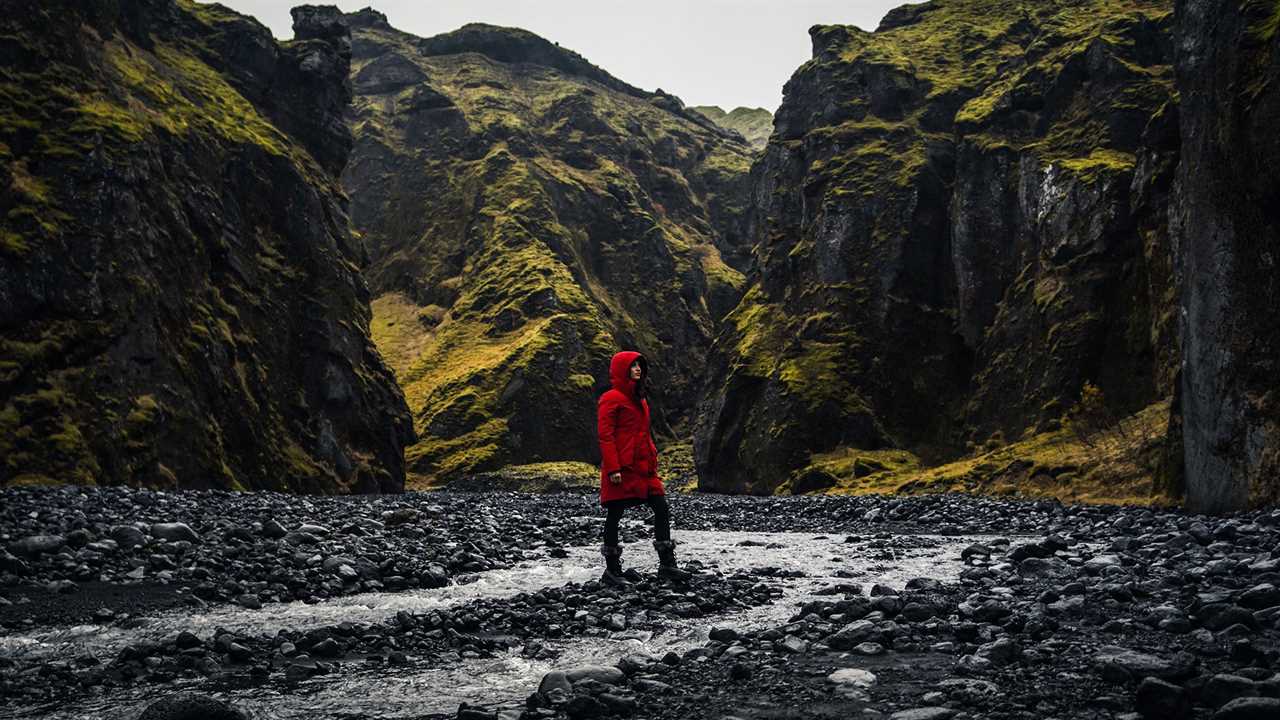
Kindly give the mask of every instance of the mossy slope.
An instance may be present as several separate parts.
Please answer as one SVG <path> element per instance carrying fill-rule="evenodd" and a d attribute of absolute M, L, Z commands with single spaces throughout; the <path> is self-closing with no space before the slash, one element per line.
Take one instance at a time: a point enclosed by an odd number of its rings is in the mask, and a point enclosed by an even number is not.
<path fill-rule="evenodd" d="M 427 40 L 398 31 L 372 10 L 347 15 L 353 29 L 354 155 L 344 177 L 356 223 L 373 255 L 368 275 L 375 291 L 373 335 L 405 390 L 420 439 L 406 454 L 411 471 L 421 483 L 441 482 L 474 472 L 547 461 L 596 461 L 594 399 L 607 385 L 607 363 L 614 352 L 627 346 L 647 353 L 659 383 L 654 399 L 658 432 L 679 432 L 690 409 L 716 322 L 739 298 L 745 258 L 736 228 L 745 207 L 750 148 L 737 137 L 687 109 L 672 96 L 646 93 L 613 78 L 579 56 L 522 30 L 476 25 Z"/>
<path fill-rule="evenodd" d="M 767 149 L 753 169 L 753 196 L 759 200 L 747 221 L 758 270 L 716 341 L 694 436 L 702 490 L 767 492 L 801 478 L 816 459 L 840 448 L 906 449 L 927 465 L 957 458 L 991 437 L 1014 437 L 1046 427 L 1072 405 L 1086 380 L 1100 385 L 1121 416 L 1170 396 L 1174 374 L 1172 284 L 1164 207 L 1177 145 L 1171 66 L 1172 3 L 1167 0 L 1072 0 L 1050 4 L 983 0 L 936 0 L 891 11 L 874 34 L 849 26 L 812 27 L 814 55 L 788 82 Z"/>
<path fill-rule="evenodd" d="M 219 6 L 169 0 L 141 0 L 128 3 L 18 2 L 0 20 L 0 263 L 0 482 L 61 482 L 314 491 L 395 491 L 403 485 L 403 447 L 412 435 L 402 396 L 367 337 L 368 293 L 359 275 L 362 251 L 350 234 L 337 177 L 352 143 L 340 117 L 349 98 L 347 34 L 332 12 L 301 7 L 295 15 L 299 40 L 278 45 L 262 25 Z"/>
<path fill-rule="evenodd" d="M 720 126 L 737 132 L 755 148 L 764 148 L 773 130 L 773 114 L 764 108 L 755 108 L 739 107 L 727 112 L 717 106 L 692 106 L 691 109 L 704 115 Z"/>

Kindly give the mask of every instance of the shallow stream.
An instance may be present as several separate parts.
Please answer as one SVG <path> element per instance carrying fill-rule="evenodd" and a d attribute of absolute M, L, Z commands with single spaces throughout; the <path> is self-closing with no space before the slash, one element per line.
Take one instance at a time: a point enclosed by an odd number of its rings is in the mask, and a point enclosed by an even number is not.
<path fill-rule="evenodd" d="M 494 659 L 461 659 L 442 667 L 344 665 L 341 673 L 319 676 L 284 689 L 271 685 L 240 688 L 210 694 L 229 700 L 265 720 L 410 719 L 440 714 L 452 716 L 461 702 L 484 704 L 520 702 L 531 692 L 546 671 L 590 663 L 613 664 L 622 655 L 644 653 L 660 656 L 670 650 L 680 651 L 704 642 L 712 626 L 749 630 L 782 625 L 820 589 L 842 583 L 860 583 L 865 594 L 875 582 L 899 589 L 911 578 L 955 579 L 963 568 L 960 550 L 981 538 L 918 535 L 864 536 L 847 543 L 845 534 L 685 531 L 676 533 L 680 561 L 699 559 L 706 570 L 728 573 L 771 567 L 804 573 L 801 577 L 776 579 L 785 593 L 774 603 L 718 617 L 669 621 L 660 633 L 626 630 L 599 637 L 578 637 L 542 641 L 557 657 L 553 660 L 533 660 L 516 651 Z M 256 611 L 228 605 L 200 611 L 166 614 L 121 625 L 89 625 L 0 636 L 0 654 L 11 656 L 49 656 L 66 659 L 88 651 L 105 660 L 130 643 L 162 640 L 186 629 L 206 638 L 218 627 L 246 634 L 274 635 L 281 628 L 303 629 L 342 622 L 379 623 L 401 611 L 420 612 L 486 598 L 501 598 L 598 577 L 602 563 L 596 546 L 568 548 L 567 558 L 536 557 L 510 568 L 485 572 L 468 582 L 437 589 L 355 595 L 312 604 L 296 603 L 269 604 Z M 175 690 L 199 687 L 204 681 L 188 680 L 116 690 L 56 707 L 0 707 L 0 718 L 98 719 L 134 720 L 148 703 Z M 653 573 L 657 561 L 648 542 L 635 542 L 624 550 L 624 565 Z"/>

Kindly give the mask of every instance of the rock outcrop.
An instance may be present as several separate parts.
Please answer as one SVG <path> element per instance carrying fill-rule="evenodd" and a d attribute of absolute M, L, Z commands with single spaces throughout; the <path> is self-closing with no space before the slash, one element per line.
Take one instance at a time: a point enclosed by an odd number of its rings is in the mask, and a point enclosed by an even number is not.
<path fill-rule="evenodd" d="M 345 198 L 337 179 L 353 143 L 342 114 L 349 102 L 350 37 L 336 9 L 307 7 L 294 10 L 296 41 L 278 44 L 261 24 L 219 6 L 180 0 L 92 3 L 61 1 L 10 3 L 0 21 L 0 429 L 0 483 L 59 482 L 308 491 L 396 491 L 403 486 L 403 448 L 413 437 L 404 399 L 368 337 L 369 294 L 359 272 L 365 254 L 349 230 Z"/>
<path fill-rule="evenodd" d="M 405 390 L 420 439 L 406 454 L 411 473 L 430 483 L 508 465 L 553 460 L 596 461 L 595 399 L 607 385 L 608 360 L 617 349 L 634 348 L 646 353 L 656 374 L 655 423 L 659 433 L 681 428 L 692 408 L 717 320 L 737 303 L 747 259 L 737 226 L 746 206 L 750 148 L 735 134 L 718 127 L 668 94 L 639 91 L 568 51 L 525 31 L 477 24 L 426 40 L 395 30 L 379 12 L 368 10 L 346 16 L 353 30 L 354 109 L 349 119 L 357 144 L 342 180 L 352 199 L 352 218 L 371 250 L 368 278 L 375 292 L 373 335 Z"/>
<path fill-rule="evenodd" d="M 1280 3 L 1227 0 L 1179 0 L 1176 72 L 1180 96 L 1181 154 L 1171 211 L 1180 288 L 1180 333 L 1183 362 L 1180 403 L 1187 503 L 1192 510 L 1215 512 L 1280 501 L 1280 287 L 1276 284 L 1280 253 L 1280 136 L 1275 129 L 1280 110 Z"/>
<path fill-rule="evenodd" d="M 768 146 L 753 169 L 753 204 L 746 229 L 756 260 L 743 301 L 728 317 L 711 353 L 709 375 L 695 430 L 695 456 L 703 490 L 770 492 L 788 481 L 811 485 L 814 456 L 841 448 L 905 448 L 928 461 L 955 457 L 971 447 L 1052 427 L 1092 382 L 1119 416 L 1133 413 L 1171 396 L 1176 372 L 1174 294 L 1165 205 L 1177 152 L 1177 111 L 1172 105 L 1172 3 L 1166 0 L 1117 4 L 1083 0 L 1047 5 L 969 0 L 937 0 L 892 11 L 874 34 L 849 26 L 812 27 L 813 57 L 788 82 Z"/>

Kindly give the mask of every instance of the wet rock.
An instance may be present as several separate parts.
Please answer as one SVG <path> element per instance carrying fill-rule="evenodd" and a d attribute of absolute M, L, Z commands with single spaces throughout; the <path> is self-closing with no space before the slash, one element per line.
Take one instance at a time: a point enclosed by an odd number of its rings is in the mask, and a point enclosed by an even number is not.
<path fill-rule="evenodd" d="M 189 631 L 184 631 L 178 634 L 174 642 L 175 646 L 181 650 L 185 650 L 194 648 L 203 647 L 203 641 L 199 637 Z"/>
<path fill-rule="evenodd" d="M 1218 710 L 1213 716 L 1213 720 L 1273 720 L 1280 716 L 1280 699 L 1268 697 L 1249 697 L 1233 700 Z"/>
<path fill-rule="evenodd" d="M 1200 693 L 1201 702 L 1211 707 L 1220 707 L 1232 700 L 1241 697 L 1255 696 L 1260 694 L 1254 681 L 1241 676 L 1222 673 L 1212 676 L 1205 684 Z"/>
<path fill-rule="evenodd" d="M 1251 612 L 1239 606 L 1230 605 L 1209 613 L 1203 621 L 1203 627 L 1216 632 L 1237 624 L 1253 629 L 1257 628 L 1256 620 Z"/>
<path fill-rule="evenodd" d="M 266 538 L 277 539 L 284 538 L 289 532 L 280 522 L 273 518 L 270 518 L 263 522 L 262 533 Z"/>
<path fill-rule="evenodd" d="M 624 673 L 616 667 L 600 665 L 586 665 L 573 668 L 565 672 L 566 679 L 572 684 L 577 684 L 585 680 L 590 680 L 611 685 L 619 685 L 624 684 L 626 679 Z"/>
<path fill-rule="evenodd" d="M 396 508 L 398 509 L 383 512 L 380 517 L 387 528 L 418 522 L 422 514 L 418 510 L 410 508 Z"/>
<path fill-rule="evenodd" d="M 488 710 L 482 707 L 473 706 L 464 702 L 459 705 L 456 715 L 457 720 L 498 720 L 498 714 L 496 711 Z"/>
<path fill-rule="evenodd" d="M 874 674 L 866 670 L 855 668 L 844 668 L 832 672 L 827 677 L 827 681 L 834 684 L 862 688 L 868 688 L 875 684 L 877 678 Z"/>
<path fill-rule="evenodd" d="M 145 545 L 147 541 L 146 536 L 142 531 L 135 527 L 130 525 L 119 525 L 111 528 L 110 533 L 111 539 L 115 541 L 121 548 L 128 549 Z"/>
<path fill-rule="evenodd" d="M 1239 603 L 1243 607 L 1255 610 L 1278 606 L 1280 606 L 1280 589 L 1270 583 L 1261 583 L 1250 588 L 1241 595 Z"/>
<path fill-rule="evenodd" d="M 992 682 L 984 680 L 968 678 L 949 678 L 938 683 L 939 689 L 949 697 L 960 702 L 969 704 L 980 705 L 1002 694 L 1000 687 Z"/>
<path fill-rule="evenodd" d="M 316 673 L 319 668 L 318 663 L 307 654 L 300 654 L 290 660 L 289 664 L 285 670 L 285 676 L 287 680 L 294 681 L 305 679 Z"/>
<path fill-rule="evenodd" d="M 169 696 L 148 705 L 137 720 L 249 720 L 247 715 L 229 704 L 205 695 L 184 693 Z"/>
<path fill-rule="evenodd" d="M 610 712 L 616 715 L 629 716 L 635 713 L 637 709 L 637 701 L 632 697 L 619 695 L 608 691 L 597 694 L 596 697 Z"/>
<path fill-rule="evenodd" d="M 1017 661 L 1022 655 L 1022 648 L 1015 642 L 1007 638 L 1003 638 L 983 645 L 978 648 L 975 654 L 992 662 L 995 666 L 1000 667 Z"/>
<path fill-rule="evenodd" d="M 977 560 L 988 560 L 993 552 L 991 548 L 980 544 L 972 544 L 961 551 L 961 558 L 964 563 L 969 564 Z"/>
<path fill-rule="evenodd" d="M 890 720 L 948 720 L 956 715 L 958 711 L 950 708 L 934 706 L 909 709 L 895 712 L 890 715 Z"/>
<path fill-rule="evenodd" d="M 737 632 L 730 628 L 713 628 L 709 633 L 709 639 L 715 641 L 725 643 L 731 643 L 737 640 L 739 636 Z"/>
<path fill-rule="evenodd" d="M 0 550 L 0 573 L 10 573 L 14 575 L 21 576 L 26 575 L 31 571 L 26 562 L 4 550 Z"/>
<path fill-rule="evenodd" d="M 1166 680 L 1182 679 L 1190 676 L 1194 671 L 1195 661 L 1180 652 L 1173 660 L 1116 646 L 1106 646 L 1093 656 L 1093 665 L 1104 678 L 1112 682 L 1125 682 L 1150 676 Z"/>
<path fill-rule="evenodd" d="M 1136 708 L 1141 717 L 1153 720 L 1183 720 L 1192 717 L 1192 704 L 1184 688 L 1153 677 L 1146 677 L 1137 688 L 1135 703 Z"/>
<path fill-rule="evenodd" d="M 172 522 L 168 523 L 157 523 L 152 525 L 150 529 L 152 536 L 171 542 L 186 541 L 194 543 L 199 542 L 200 536 L 185 523 L 179 522 Z"/>
<path fill-rule="evenodd" d="M 602 717 L 608 713 L 608 707 L 595 697 L 588 695 L 575 695 L 564 705 L 563 710 L 571 719 L 576 720 Z"/>
<path fill-rule="evenodd" d="M 559 703 L 566 701 L 573 693 L 573 688 L 565 672 L 556 670 L 546 673 L 541 680 L 536 693 L 548 702 Z"/>
<path fill-rule="evenodd" d="M 65 544 L 65 538 L 60 535 L 35 535 L 22 538 L 9 544 L 7 550 L 17 556 L 37 557 L 46 554 L 55 552 Z"/>

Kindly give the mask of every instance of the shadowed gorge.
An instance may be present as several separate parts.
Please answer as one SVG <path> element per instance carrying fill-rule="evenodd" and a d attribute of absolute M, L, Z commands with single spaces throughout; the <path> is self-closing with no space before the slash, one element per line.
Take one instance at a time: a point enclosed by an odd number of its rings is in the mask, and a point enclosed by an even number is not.
<path fill-rule="evenodd" d="M 738 227 L 746 203 L 750 148 L 736 134 L 723 131 L 672 96 L 642 92 L 608 75 L 579 56 L 522 30 L 474 24 L 427 40 L 396 30 L 377 12 L 368 10 L 346 16 L 353 32 L 354 102 L 350 119 L 357 143 L 343 181 L 353 200 L 352 219 L 370 248 L 372 262 L 367 275 L 375 293 L 373 336 L 405 389 L 420 440 L 406 453 L 410 472 L 425 482 L 452 479 L 469 472 L 549 460 L 596 461 L 594 399 L 607 383 L 607 359 L 621 346 L 646 352 L 660 376 L 658 431 L 681 432 L 700 388 L 702 366 L 718 320 L 738 302 L 746 254 Z"/>
<path fill-rule="evenodd" d="M 380 10 L 225 0 L 239 9 L 190 0 L 8 0 L 0 14 L 0 720 L 1039 720 L 1277 720 L 1280 705 L 1280 0 L 932 0 L 891 9 L 878 2 L 584 4 L 577 0 L 392 2 Z M 612 76 L 656 79 L 701 102 L 776 98 L 778 69 L 793 73 L 777 110 L 692 105 Z M 466 22 L 479 17 L 523 22 L 609 63 L 608 68 L 521 28 Z"/>
<path fill-rule="evenodd" d="M 0 20 L 0 102 L 4 116 L 0 131 L 0 423 L 0 484 L 62 482 L 304 491 L 397 491 L 403 487 L 403 448 L 413 435 L 401 393 L 368 338 L 369 294 L 358 271 L 365 255 L 348 229 L 344 196 L 337 182 L 352 142 L 341 116 L 349 101 L 347 33 L 332 11 L 306 7 L 295 10 L 297 41 L 278 44 L 261 24 L 222 8 L 168 0 L 127 3 L 11 2 Z"/>
<path fill-rule="evenodd" d="M 385 491 L 440 485 L 570 487 L 595 482 L 594 404 L 615 349 L 643 350 L 658 380 L 652 400 L 673 486 L 746 494 L 983 492 L 1043 495 L 1073 500 L 1175 502 L 1217 513 L 1277 499 L 1274 274 L 1274 82 L 1279 12 L 1274 2 L 936 0 L 890 10 L 874 33 L 847 24 L 811 27 L 812 58 L 794 72 L 778 110 L 689 106 L 670 94 L 636 88 L 574 52 L 525 30 L 477 23 L 425 39 L 394 28 L 377 9 L 296 8 L 294 41 L 277 43 L 259 22 L 215 4 L 151 0 L 132 3 L 22 3 L 2 22 L 0 83 L 0 482 L 109 484 L 328 492 Z"/>

